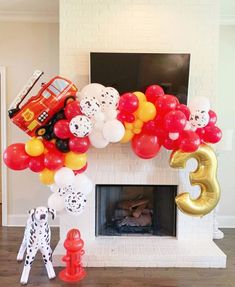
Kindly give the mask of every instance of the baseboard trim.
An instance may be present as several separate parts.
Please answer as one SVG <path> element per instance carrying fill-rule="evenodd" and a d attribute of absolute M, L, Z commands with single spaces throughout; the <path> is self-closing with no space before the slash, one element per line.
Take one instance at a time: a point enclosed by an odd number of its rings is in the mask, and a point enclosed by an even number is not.
<path fill-rule="evenodd" d="M 235 216 L 217 216 L 217 220 L 218 222 L 219 228 L 235 228 Z"/>
<path fill-rule="evenodd" d="M 28 215 L 16 214 L 10 214 L 12 215 L 8 215 L 8 219 L 7 222 L 8 222 L 7 226 L 25 226 L 28 218 Z M 58 216 L 54 219 L 56 220 L 49 220 L 50 226 L 57 227 L 59 226 L 59 216 Z"/>

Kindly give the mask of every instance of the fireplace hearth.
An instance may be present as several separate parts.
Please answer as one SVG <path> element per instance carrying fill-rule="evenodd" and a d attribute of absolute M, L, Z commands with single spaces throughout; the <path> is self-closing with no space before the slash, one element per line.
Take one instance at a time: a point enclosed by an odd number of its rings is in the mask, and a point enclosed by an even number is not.
<path fill-rule="evenodd" d="M 176 208 L 174 200 L 177 192 L 177 185 L 96 185 L 96 236 L 168 236 L 176 236 Z"/>

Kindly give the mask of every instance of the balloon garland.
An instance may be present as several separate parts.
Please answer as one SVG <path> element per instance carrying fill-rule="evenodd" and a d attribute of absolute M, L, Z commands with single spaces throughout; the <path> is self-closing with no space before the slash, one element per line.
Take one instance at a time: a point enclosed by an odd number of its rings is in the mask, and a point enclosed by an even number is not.
<path fill-rule="evenodd" d="M 93 189 L 92 183 L 88 177 L 82 173 L 87 169 L 87 152 L 91 146 L 98 148 L 104 148 L 111 143 L 120 143 L 124 144 L 131 142 L 132 151 L 141 159 L 150 159 L 156 157 L 162 148 L 173 151 L 170 160 L 170 166 L 174 168 L 184 168 L 187 159 L 194 157 L 198 162 L 198 168 L 195 172 L 190 174 L 191 183 L 201 186 L 201 195 L 196 199 L 192 200 L 187 192 L 177 196 L 176 203 L 181 211 L 192 216 L 202 216 L 211 211 L 216 205 L 219 199 L 220 192 L 216 177 L 216 158 L 213 151 L 207 144 L 217 143 L 222 138 L 222 131 L 216 126 L 217 118 L 216 113 L 210 109 L 210 103 L 206 97 L 198 97 L 192 100 L 188 106 L 179 103 L 178 99 L 173 95 L 164 94 L 163 89 L 158 85 L 152 85 L 148 87 L 145 93 L 139 92 L 127 92 L 120 96 L 117 90 L 111 87 L 105 87 L 101 84 L 93 83 L 84 87 L 76 98 L 64 93 L 70 100 L 65 102 L 65 106 L 60 109 L 47 119 L 45 126 L 35 131 L 35 136 L 25 143 L 16 143 L 8 146 L 3 155 L 5 165 L 14 170 L 23 170 L 28 168 L 33 172 L 38 173 L 41 183 L 48 185 L 53 193 L 48 200 L 48 205 L 58 211 L 65 209 L 74 215 L 81 214 L 86 204 L 86 197 Z M 76 90 L 74 84 L 72 90 Z"/>

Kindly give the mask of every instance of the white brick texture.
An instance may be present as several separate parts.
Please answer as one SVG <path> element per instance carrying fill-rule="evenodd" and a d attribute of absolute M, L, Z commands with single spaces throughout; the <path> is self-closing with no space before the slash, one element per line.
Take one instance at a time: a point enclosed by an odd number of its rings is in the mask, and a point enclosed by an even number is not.
<path fill-rule="evenodd" d="M 98 51 L 109 52 L 124 52 L 191 53 L 189 97 L 199 96 L 208 96 L 213 104 L 216 100 L 216 76 L 217 66 L 216 59 L 218 48 L 218 18 L 219 12 L 217 0 L 60 0 L 60 73 L 74 81 L 80 89 L 89 82 L 89 53 Z M 128 239 L 122 238 L 119 243 L 118 238 L 95 238 L 95 192 L 89 196 L 88 206 L 82 215 L 76 218 L 65 215 L 61 216 L 60 227 L 61 240 L 56 250 L 54 257 L 57 265 L 61 264 L 59 260 L 63 253 L 62 243 L 68 230 L 74 227 L 79 228 L 86 245 L 86 251 L 85 264 L 89 266 L 178 266 L 225 267 L 226 256 L 212 243 L 212 218 L 211 214 L 201 219 L 188 217 L 179 212 L 177 214 L 177 239 L 142 238 Z M 146 161 L 140 159 L 135 156 L 128 145 L 116 144 L 100 150 L 91 149 L 88 154 L 88 174 L 92 179 L 94 183 L 119 184 L 123 183 L 136 184 L 174 184 L 179 185 L 179 190 L 197 190 L 189 186 L 187 170 L 179 172 L 168 166 L 169 152 L 163 151 L 154 159 Z M 201 245 L 195 241 L 203 242 L 203 250 L 209 249 L 207 253 L 199 251 Z M 189 249 L 182 247 L 189 245 L 193 240 L 195 248 Z M 132 252 L 132 247 L 133 242 L 138 252 Z M 153 249 L 149 248 L 149 244 L 154 245 Z"/>

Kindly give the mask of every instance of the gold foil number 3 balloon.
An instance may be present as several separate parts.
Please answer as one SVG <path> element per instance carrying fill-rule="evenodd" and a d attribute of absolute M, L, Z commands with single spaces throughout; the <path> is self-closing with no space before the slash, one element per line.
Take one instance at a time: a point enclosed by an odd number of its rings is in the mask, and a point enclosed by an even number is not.
<path fill-rule="evenodd" d="M 190 182 L 193 185 L 199 185 L 201 189 L 201 192 L 198 198 L 194 199 L 191 198 L 189 193 L 185 192 L 178 195 L 175 200 L 178 207 L 183 213 L 193 216 L 202 216 L 207 214 L 215 208 L 220 198 L 220 188 L 217 179 L 217 159 L 215 154 L 213 150 L 210 146 L 204 144 L 199 147 L 199 149 L 192 153 L 188 153 L 177 150 L 171 154 L 170 162 L 170 166 L 174 168 L 185 168 L 187 161 L 191 158 L 197 159 L 198 164 L 197 169 L 189 174 Z"/>

